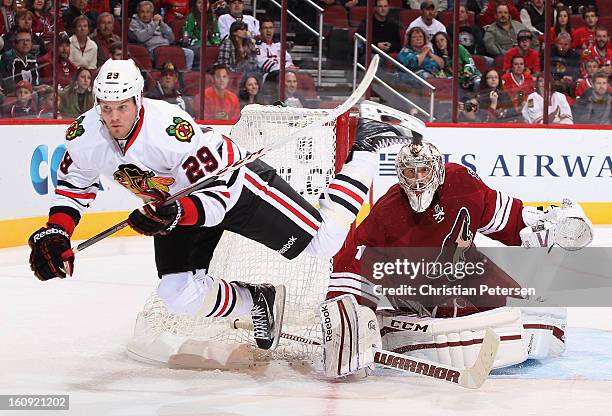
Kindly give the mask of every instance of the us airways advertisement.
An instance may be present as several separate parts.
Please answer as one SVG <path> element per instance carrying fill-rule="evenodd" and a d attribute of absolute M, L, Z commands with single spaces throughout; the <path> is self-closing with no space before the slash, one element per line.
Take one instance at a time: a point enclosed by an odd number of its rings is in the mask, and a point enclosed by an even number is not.
<path fill-rule="evenodd" d="M 442 128 L 428 127 L 426 134 L 444 156 L 446 162 L 460 163 L 474 170 L 490 187 L 529 202 L 547 202 L 558 201 L 565 196 L 574 198 L 580 202 L 597 203 L 612 203 L 612 130 L 607 130 L 478 128 Z M 395 158 L 400 146 L 394 146 L 379 155 L 378 177 L 374 181 L 372 200 L 377 200 L 392 184 L 396 183 Z M 607 222 L 612 223 L 612 214 Z"/>
<path fill-rule="evenodd" d="M 477 172 L 487 185 L 526 202 L 555 202 L 569 196 L 582 203 L 587 213 L 595 223 L 612 224 L 612 130 L 579 129 L 427 127 L 426 135 L 439 149 L 447 161 L 461 163 Z M 42 124 L 2 125 L 3 149 L 3 162 L 0 166 L 0 190 L 9 203 L 0 204 L 0 247 L 23 244 L 33 229 L 44 224 L 57 182 L 57 172 L 63 160 L 65 133 L 69 123 L 63 124 Z M 102 177 L 98 195 L 78 228 L 76 238 L 86 238 L 124 219 L 125 213 L 141 204 L 140 200 L 111 179 Z M 370 202 L 374 202 L 396 182 L 395 156 L 400 147 L 391 147 L 379 155 L 378 174 L 374 180 Z M 215 125 L 223 134 L 229 134 L 231 125 Z"/>

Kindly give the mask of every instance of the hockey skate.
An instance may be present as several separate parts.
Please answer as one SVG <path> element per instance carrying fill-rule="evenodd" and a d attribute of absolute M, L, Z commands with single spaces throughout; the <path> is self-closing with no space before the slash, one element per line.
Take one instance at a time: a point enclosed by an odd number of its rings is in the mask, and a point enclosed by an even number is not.
<path fill-rule="evenodd" d="M 281 331 L 285 305 L 286 290 L 284 285 L 274 286 L 270 284 L 253 284 L 237 282 L 240 286 L 247 288 L 251 293 L 253 300 L 253 305 L 251 312 L 254 336 L 258 348 L 266 350 L 272 350 L 277 347 Z"/>
<path fill-rule="evenodd" d="M 354 144 L 351 151 L 366 151 L 376 153 L 385 148 L 398 144 L 407 144 L 411 138 L 418 133 L 405 128 L 374 120 L 361 118 L 359 121 Z"/>

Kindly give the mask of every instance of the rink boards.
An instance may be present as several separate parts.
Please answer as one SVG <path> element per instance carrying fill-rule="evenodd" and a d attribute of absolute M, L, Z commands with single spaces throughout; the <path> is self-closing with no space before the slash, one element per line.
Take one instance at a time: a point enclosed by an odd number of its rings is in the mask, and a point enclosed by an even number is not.
<path fill-rule="evenodd" d="M 612 143 L 608 126 L 596 129 L 558 128 L 525 128 L 518 126 L 511 128 L 448 125 L 428 128 L 428 135 L 444 154 L 447 161 L 461 163 L 474 170 L 490 187 L 519 198 L 530 204 L 559 201 L 561 197 L 571 197 L 581 202 L 595 224 L 612 224 Z M 57 170 L 65 149 L 63 142 L 67 121 L 1 125 L 4 139 L 4 162 L 0 168 L 0 191 L 10 203 L 0 204 L 0 247 L 23 245 L 31 231 L 44 223 L 57 179 Z M 77 229 L 75 239 L 87 238 L 124 219 L 126 212 L 140 205 L 140 201 L 113 181 L 102 178 L 102 190 Z M 380 154 L 378 172 L 370 198 L 370 204 L 382 195 L 395 181 L 394 161 L 398 146 Z M 214 125 L 222 131 L 229 134 L 230 125 Z M 368 213 L 368 204 L 362 212 L 362 217 Z M 118 235 L 132 235 L 128 229 Z"/>

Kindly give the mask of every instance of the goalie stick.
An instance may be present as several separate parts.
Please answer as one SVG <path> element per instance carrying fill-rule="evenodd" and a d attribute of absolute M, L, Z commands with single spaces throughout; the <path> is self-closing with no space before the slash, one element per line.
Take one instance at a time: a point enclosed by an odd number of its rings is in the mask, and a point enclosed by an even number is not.
<path fill-rule="evenodd" d="M 289 142 L 302 136 L 313 130 L 317 129 L 321 126 L 330 123 L 354 106 L 369 87 L 376 73 L 379 62 L 379 55 L 374 55 L 370 64 L 361 82 L 346 101 L 328 113 L 327 115 L 316 122 L 299 129 L 287 136 L 279 139 L 271 145 L 260 149 L 235 162 L 231 165 L 224 167 L 211 176 L 190 186 L 165 200 L 161 205 L 163 206 L 171 204 L 184 197 L 192 193 L 205 187 L 212 182 L 216 180 L 221 176 L 234 171 L 249 163 L 254 161 L 262 157 L 272 150 L 283 146 Z M 128 226 L 127 219 L 82 242 L 76 246 L 62 253 L 62 257 L 67 258 L 114 234 L 119 231 Z"/>
<path fill-rule="evenodd" d="M 374 348 L 374 363 L 382 367 L 431 378 L 448 383 L 471 389 L 477 389 L 481 387 L 490 374 L 500 342 L 499 336 L 487 327 L 477 359 L 472 367 L 461 368 L 448 366 L 425 359 L 411 357 L 395 352 Z M 316 346 L 322 346 L 320 341 L 282 332 L 279 337 L 293 341 Z M 253 324 L 236 319 L 231 322 L 231 329 L 238 329 L 253 330 Z"/>

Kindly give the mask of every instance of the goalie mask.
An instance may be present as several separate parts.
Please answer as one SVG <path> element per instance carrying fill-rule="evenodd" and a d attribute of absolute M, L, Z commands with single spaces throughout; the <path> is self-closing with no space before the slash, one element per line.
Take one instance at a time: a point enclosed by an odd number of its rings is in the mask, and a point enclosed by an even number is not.
<path fill-rule="evenodd" d="M 396 161 L 396 171 L 400 185 L 406 194 L 412 209 L 418 212 L 423 212 L 430 206 L 436 191 L 444 182 L 445 174 L 445 169 L 442 155 L 434 145 L 422 139 L 421 135 L 416 135 L 408 144 L 404 145 L 397 154 Z"/>

